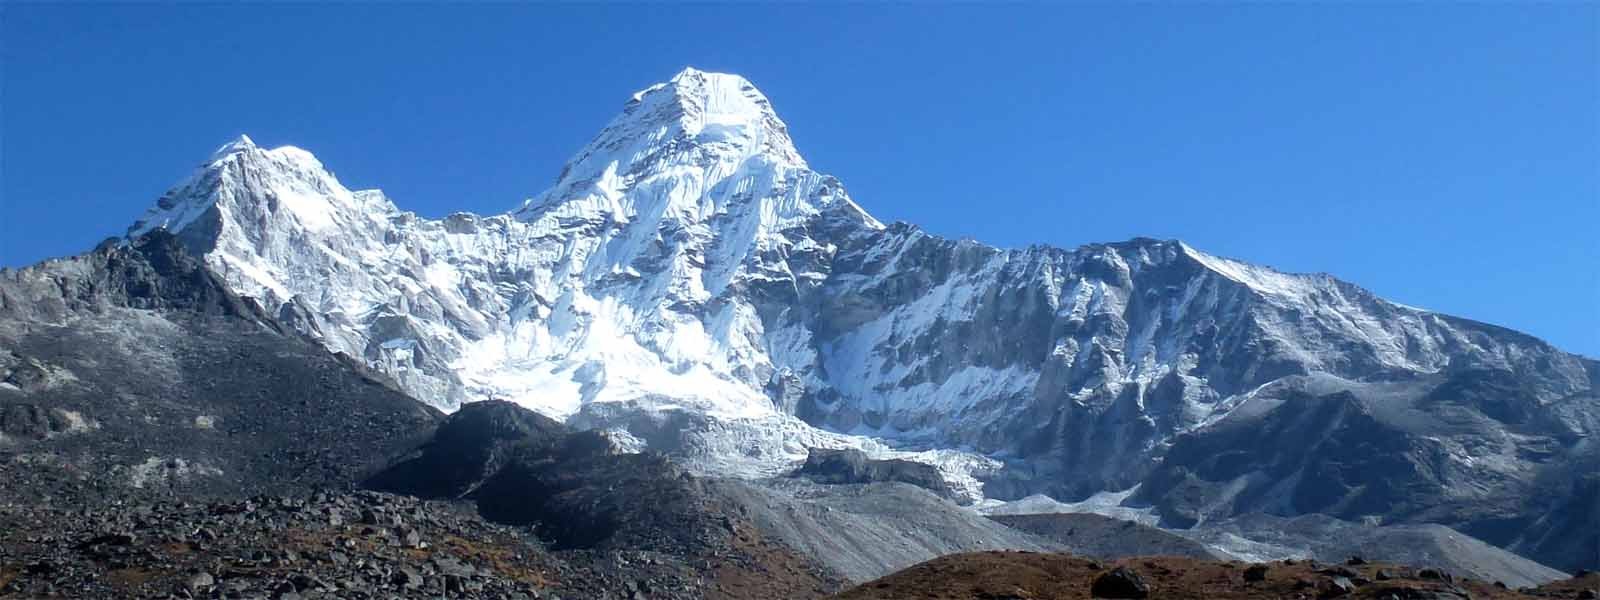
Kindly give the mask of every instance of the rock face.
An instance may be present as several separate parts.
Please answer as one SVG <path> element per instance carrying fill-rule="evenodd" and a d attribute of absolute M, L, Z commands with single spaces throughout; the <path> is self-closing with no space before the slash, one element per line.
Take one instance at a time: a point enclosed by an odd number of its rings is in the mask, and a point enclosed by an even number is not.
<path fill-rule="evenodd" d="M 947 498 L 957 497 L 957 492 L 951 489 L 936 467 L 925 463 L 902 459 L 874 459 L 859 450 L 851 449 L 813 449 L 802 466 L 794 472 L 795 476 L 826 484 L 860 484 L 878 482 L 902 482 L 927 489 Z"/>
<path fill-rule="evenodd" d="M 447 418 L 415 455 L 376 474 L 365 483 L 369 487 L 434 498 L 462 498 L 470 496 L 517 460 L 519 451 L 525 448 L 551 452 L 561 447 L 570 435 L 566 427 L 546 417 L 504 401 L 487 401 L 473 404 Z"/>
<path fill-rule="evenodd" d="M 508 214 L 427 219 L 402 211 L 379 191 L 349 191 L 309 153 L 295 148 L 262 149 L 243 138 L 222 148 L 131 227 L 131 236 L 160 229 L 174 232 L 236 296 L 253 298 L 269 314 L 393 379 L 408 393 L 447 412 L 470 400 L 507 399 L 579 428 L 600 429 L 677 457 L 695 472 L 771 476 L 799 466 L 810 448 L 861 448 L 874 458 L 892 457 L 891 448 L 928 450 L 908 458 L 934 464 L 962 497 L 1014 498 L 1040 492 L 1067 500 L 1143 484 L 1134 501 L 1156 506 L 1168 523 L 1185 524 L 1255 511 L 1289 514 L 1316 511 L 1360 519 L 1438 521 L 1569 568 L 1595 557 L 1556 531 L 1580 526 L 1593 541 L 1596 525 L 1574 467 L 1596 464 L 1598 364 L 1513 331 L 1389 302 L 1328 275 L 1296 275 L 1207 254 L 1179 242 L 1144 239 L 1066 249 L 1038 246 L 1010 251 L 876 221 L 851 200 L 837 180 L 810 169 L 766 98 L 742 77 L 689 70 L 635 95 L 612 122 L 568 163 L 550 188 Z"/>
<path fill-rule="evenodd" d="M 650 549 L 699 554 L 703 547 L 726 545 L 735 525 L 724 516 L 736 512 L 676 465 L 657 454 L 620 453 L 601 431 L 570 431 L 554 421 L 508 402 L 470 403 L 447 419 L 416 456 L 375 475 L 366 485 L 376 489 L 433 498 L 472 499 L 486 518 L 503 523 L 534 526 L 556 548 Z"/>
<path fill-rule="evenodd" d="M 120 500 L 131 496 L 172 494 L 230 496 L 349 487 L 384 464 L 386 454 L 398 452 L 428 435 L 441 414 L 392 388 L 383 377 L 277 326 L 253 301 L 235 295 L 169 235 L 156 231 L 130 245 L 106 245 L 84 256 L 46 262 L 26 269 L 0 271 L 0 479 L 0 501 Z"/>

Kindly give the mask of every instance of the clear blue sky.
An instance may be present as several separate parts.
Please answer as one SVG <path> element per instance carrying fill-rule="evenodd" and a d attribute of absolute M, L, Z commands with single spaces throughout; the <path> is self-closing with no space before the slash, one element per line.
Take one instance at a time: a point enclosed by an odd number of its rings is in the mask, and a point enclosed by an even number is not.
<path fill-rule="evenodd" d="M 630 93 L 689 66 L 745 74 L 768 94 L 814 168 L 840 177 L 856 199 L 881 219 L 913 221 L 936 233 L 1012 247 L 1038 242 L 1067 246 L 1145 236 L 1182 239 L 1199 248 L 1288 270 L 1329 272 L 1401 302 L 1522 329 L 1594 357 L 1600 352 L 1600 4 L 1075 6 L 697 6 L 208 6 L 0 4 L 3 15 L 3 165 L 0 169 L 0 266 L 79 252 L 117 233 L 221 143 L 242 132 L 264 145 L 297 144 L 314 152 L 351 187 L 382 187 L 403 206 L 425 215 L 504 211 L 553 182 L 563 162 L 613 117 Z"/>

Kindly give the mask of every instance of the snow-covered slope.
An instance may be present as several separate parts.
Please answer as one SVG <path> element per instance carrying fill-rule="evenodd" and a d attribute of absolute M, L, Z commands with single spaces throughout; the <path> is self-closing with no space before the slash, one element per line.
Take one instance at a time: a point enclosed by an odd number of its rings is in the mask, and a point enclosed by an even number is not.
<path fill-rule="evenodd" d="M 426 219 L 399 209 L 379 191 L 348 191 L 313 155 L 295 148 L 263 149 L 244 137 L 225 146 L 135 224 L 130 236 L 161 227 L 176 232 L 240 293 L 261 299 L 282 320 L 394 377 L 417 398 L 449 411 L 473 399 L 507 399 L 581 426 L 615 429 L 710 472 L 773 473 L 802 459 L 814 446 L 912 449 L 955 474 L 982 476 L 992 497 L 1015 498 L 1042 492 L 1070 501 L 1143 482 L 1176 439 L 1286 406 L 1273 383 L 1309 375 L 1347 384 L 1435 377 L 1468 368 L 1507 373 L 1522 386 L 1539 427 L 1518 435 L 1591 437 L 1598 425 L 1579 408 L 1592 402 L 1597 368 L 1587 361 L 1515 332 L 1392 303 L 1326 275 L 1295 275 L 1207 254 L 1179 242 L 1142 239 L 1070 250 L 1039 246 L 1013 250 L 936 237 L 907 224 L 882 225 L 853 202 L 836 179 L 810 169 L 767 99 L 742 77 L 689 70 L 640 92 L 561 172 L 552 187 L 505 215 Z M 1537 460 L 1513 456 L 1489 469 L 1493 477 L 1533 477 Z M 1559 440 L 1557 453 L 1590 451 Z"/>

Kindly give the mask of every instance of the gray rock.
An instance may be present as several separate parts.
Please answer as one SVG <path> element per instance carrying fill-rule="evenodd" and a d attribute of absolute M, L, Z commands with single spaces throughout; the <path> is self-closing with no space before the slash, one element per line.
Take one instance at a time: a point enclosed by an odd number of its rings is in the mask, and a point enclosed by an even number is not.
<path fill-rule="evenodd" d="M 189 589 L 198 591 L 202 591 L 210 588 L 215 584 L 215 580 L 211 574 L 204 572 L 200 572 L 190 577 L 186 582 Z"/>

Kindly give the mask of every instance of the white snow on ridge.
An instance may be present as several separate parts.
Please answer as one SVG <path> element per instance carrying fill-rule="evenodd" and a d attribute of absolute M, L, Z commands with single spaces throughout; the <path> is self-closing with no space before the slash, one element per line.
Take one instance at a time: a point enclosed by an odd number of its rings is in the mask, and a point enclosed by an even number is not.
<path fill-rule="evenodd" d="M 1181 244 L 1183 251 L 1189 256 L 1214 271 L 1228 278 L 1243 284 L 1270 297 L 1288 299 L 1301 302 L 1318 291 L 1317 276 L 1284 273 L 1271 268 L 1254 265 L 1231 259 L 1214 256 L 1194 249 L 1186 244 Z"/>

